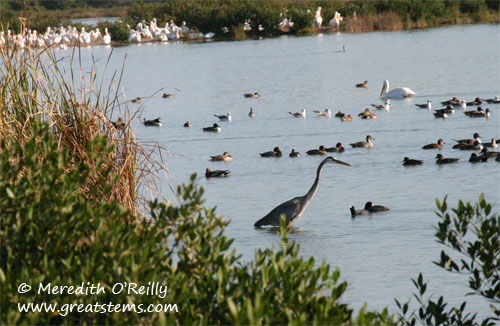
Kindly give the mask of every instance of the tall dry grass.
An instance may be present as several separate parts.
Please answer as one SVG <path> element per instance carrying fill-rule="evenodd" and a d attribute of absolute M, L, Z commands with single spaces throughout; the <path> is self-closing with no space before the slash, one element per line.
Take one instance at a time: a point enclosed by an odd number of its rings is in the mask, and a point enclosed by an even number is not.
<path fill-rule="evenodd" d="M 9 137 L 22 143 L 30 137 L 36 124 L 42 122 L 48 122 L 61 148 L 67 149 L 73 154 L 75 162 L 83 160 L 87 162 L 92 172 L 86 185 L 80 190 L 90 201 L 103 198 L 103 188 L 96 182 L 104 170 L 111 169 L 114 179 L 109 181 L 114 185 L 109 195 L 105 195 L 104 199 L 117 201 L 136 215 L 146 207 L 145 190 L 157 193 L 157 175 L 164 165 L 152 154 L 161 149 L 156 145 L 145 147 L 139 144 L 131 129 L 131 124 L 135 117 L 129 113 L 124 95 L 120 87 L 123 72 L 114 72 L 110 81 L 97 76 L 95 61 L 90 72 L 86 73 L 82 72 L 79 48 L 75 48 L 70 58 L 70 68 L 67 72 L 62 68 L 64 65 L 49 48 L 43 51 L 0 48 L 0 138 Z M 88 147 L 94 137 L 102 137 L 107 143 L 109 150 L 105 152 L 88 151 Z M 125 125 L 115 127 L 109 117 L 121 116 Z M 107 69 L 111 53 L 106 63 Z"/>

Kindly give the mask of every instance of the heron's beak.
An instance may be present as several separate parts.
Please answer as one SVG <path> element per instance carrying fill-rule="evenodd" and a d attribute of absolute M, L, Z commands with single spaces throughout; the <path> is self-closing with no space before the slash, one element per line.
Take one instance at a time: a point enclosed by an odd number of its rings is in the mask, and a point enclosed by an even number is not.
<path fill-rule="evenodd" d="M 351 165 L 345 162 L 339 160 L 335 158 L 333 158 L 334 162 L 334 163 L 341 164 L 347 166 L 351 166 Z"/>

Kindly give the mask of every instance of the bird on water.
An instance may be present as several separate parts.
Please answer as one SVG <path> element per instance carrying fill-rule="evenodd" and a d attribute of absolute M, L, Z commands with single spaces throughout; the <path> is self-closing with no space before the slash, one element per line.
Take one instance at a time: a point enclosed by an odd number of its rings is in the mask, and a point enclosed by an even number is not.
<path fill-rule="evenodd" d="M 280 218 L 281 215 L 285 215 L 287 226 L 291 226 L 294 221 L 302 214 L 309 203 L 312 199 L 316 191 L 319 184 L 320 175 L 323 168 L 326 163 L 335 163 L 348 166 L 350 165 L 331 156 L 329 156 L 322 161 L 317 168 L 316 179 L 306 195 L 297 197 L 283 203 L 276 207 L 264 217 L 257 221 L 254 225 L 255 228 L 259 228 L 266 225 L 279 226 Z"/>

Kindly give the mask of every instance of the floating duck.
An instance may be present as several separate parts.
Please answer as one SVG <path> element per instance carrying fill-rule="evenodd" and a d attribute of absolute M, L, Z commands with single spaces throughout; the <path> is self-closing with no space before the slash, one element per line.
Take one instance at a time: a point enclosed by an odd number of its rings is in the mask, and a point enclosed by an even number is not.
<path fill-rule="evenodd" d="M 158 118 L 151 120 L 147 120 L 145 117 L 143 120 L 143 124 L 146 126 L 154 126 L 158 127 L 162 126 L 162 121 L 161 123 L 159 116 Z"/>
<path fill-rule="evenodd" d="M 359 88 L 368 88 L 368 81 L 365 80 L 363 83 L 360 83 L 356 84 L 356 87 Z"/>
<path fill-rule="evenodd" d="M 249 98 L 259 98 L 260 96 L 261 95 L 257 92 L 253 93 L 248 93 L 244 94 L 244 97 Z"/>
<path fill-rule="evenodd" d="M 344 117 L 345 115 L 346 114 L 340 111 L 338 111 L 335 115 L 335 117 L 340 118 Z"/>
<path fill-rule="evenodd" d="M 407 158 L 409 157 L 404 157 L 403 164 L 403 166 L 409 166 L 422 165 L 423 163 L 423 161 L 421 160 L 413 159 Z"/>
<path fill-rule="evenodd" d="M 459 144 L 462 143 L 471 143 L 475 141 L 481 143 L 481 139 L 480 141 L 481 136 L 477 133 L 474 133 L 472 139 L 467 139 L 453 140 Z"/>
<path fill-rule="evenodd" d="M 468 102 L 467 103 L 468 106 L 477 106 L 483 104 L 483 102 L 480 98 L 476 98 L 474 101 Z"/>
<path fill-rule="evenodd" d="M 481 149 L 482 156 L 488 157 L 492 157 L 499 156 L 500 154 L 498 151 L 489 151 L 488 148 L 484 147 L 483 147 L 482 151 Z"/>
<path fill-rule="evenodd" d="M 335 147 L 327 148 L 326 149 L 327 152 L 336 152 L 341 153 L 345 151 L 345 148 L 343 146 L 341 142 L 338 142 Z"/>
<path fill-rule="evenodd" d="M 175 97 L 175 94 L 165 93 L 163 93 L 162 97 L 165 98 L 171 98 Z"/>
<path fill-rule="evenodd" d="M 438 141 L 437 143 L 433 143 L 425 145 L 421 148 L 426 150 L 429 149 L 441 149 L 445 146 L 443 145 L 445 144 L 443 139 L 438 139 Z"/>
<path fill-rule="evenodd" d="M 212 171 L 210 168 L 206 168 L 205 176 L 206 178 L 219 177 L 226 177 L 229 175 L 230 171 L 228 170 L 216 170 Z"/>
<path fill-rule="evenodd" d="M 263 152 L 265 153 L 260 153 L 260 156 L 263 157 L 281 157 L 282 155 L 282 153 L 279 147 L 276 147 L 272 150 L 274 151 Z"/>
<path fill-rule="evenodd" d="M 291 115 L 295 117 L 300 118 L 300 117 L 305 118 L 306 116 L 306 109 L 302 109 L 302 111 L 300 112 L 287 112 Z"/>
<path fill-rule="evenodd" d="M 436 109 L 435 112 L 451 114 L 455 113 L 454 112 L 454 108 L 451 106 L 449 104 L 446 108 L 442 109 Z"/>
<path fill-rule="evenodd" d="M 469 159 L 469 162 L 474 163 L 483 162 L 487 162 L 488 156 L 478 156 L 477 154 L 473 153 L 471 153 L 471 155 Z"/>
<path fill-rule="evenodd" d="M 448 117 L 448 116 L 445 112 L 439 111 L 437 111 L 433 113 L 434 117 L 437 118 L 442 118 L 444 119 Z"/>
<path fill-rule="evenodd" d="M 300 152 L 298 152 L 294 149 L 292 149 L 289 155 L 289 157 L 293 158 L 294 157 L 299 157 L 301 156 Z"/>
<path fill-rule="evenodd" d="M 485 101 L 490 104 L 496 104 L 500 103 L 500 97 L 498 96 L 497 96 L 493 99 L 486 99 Z"/>
<path fill-rule="evenodd" d="M 213 126 L 209 127 L 207 127 L 203 128 L 203 131 L 208 132 L 219 132 L 221 131 L 221 127 L 216 123 L 214 123 Z"/>
<path fill-rule="evenodd" d="M 250 118 L 251 116 L 251 118 L 255 116 L 255 113 L 252 107 L 251 106 L 249 113 L 248 114 Z"/>
<path fill-rule="evenodd" d="M 356 216 L 361 215 L 369 215 L 370 213 L 371 212 L 365 209 L 361 210 L 356 210 L 354 206 L 350 205 L 352 206 L 349 206 L 350 211 L 353 218 Z"/>
<path fill-rule="evenodd" d="M 322 145 L 318 147 L 320 148 L 318 149 L 313 149 L 306 152 L 309 155 L 326 155 L 327 153 L 326 148 Z"/>
<path fill-rule="evenodd" d="M 349 144 L 354 148 L 359 148 L 363 147 L 365 148 L 369 148 L 373 147 L 372 139 L 373 140 L 375 139 L 370 136 L 371 135 L 367 135 L 366 138 L 366 142 L 362 141 Z"/>
<path fill-rule="evenodd" d="M 493 137 L 491 141 L 492 142 L 482 144 L 486 147 L 497 148 L 498 146 L 497 142 Z"/>
<path fill-rule="evenodd" d="M 438 159 L 436 160 L 436 164 L 440 164 L 438 165 L 444 164 L 448 164 L 455 163 L 459 161 L 459 158 L 445 158 L 441 155 L 443 154 L 436 154 L 438 155 L 434 158 Z"/>
<path fill-rule="evenodd" d="M 190 121 L 187 121 L 183 126 L 187 128 L 191 127 L 192 126 Z"/>
<path fill-rule="evenodd" d="M 117 129 L 124 129 L 125 127 L 125 123 L 121 117 L 120 117 L 116 120 L 118 121 L 112 122 L 112 125 Z"/>
<path fill-rule="evenodd" d="M 373 205 L 371 201 L 368 201 L 367 203 L 366 201 L 365 208 L 363 209 L 367 210 L 372 213 L 377 212 L 386 211 L 390 210 L 389 208 L 381 205 Z"/>
<path fill-rule="evenodd" d="M 341 119 L 341 121 L 346 122 L 351 122 L 352 120 L 352 116 L 350 115 L 346 115 L 348 116 L 343 116 Z"/>
<path fill-rule="evenodd" d="M 225 152 L 221 155 L 211 156 L 210 162 L 211 161 L 223 161 L 227 162 L 232 161 L 232 156 L 227 152 Z"/>
<path fill-rule="evenodd" d="M 492 117 L 490 113 L 491 111 L 488 107 L 484 112 L 480 106 L 477 110 L 471 111 L 467 111 L 463 113 L 472 118 L 478 118 L 483 117 L 488 118 Z"/>
<path fill-rule="evenodd" d="M 441 102 L 442 105 L 448 105 L 459 104 L 460 102 L 457 97 L 454 97 L 450 100 L 449 100 Z"/>

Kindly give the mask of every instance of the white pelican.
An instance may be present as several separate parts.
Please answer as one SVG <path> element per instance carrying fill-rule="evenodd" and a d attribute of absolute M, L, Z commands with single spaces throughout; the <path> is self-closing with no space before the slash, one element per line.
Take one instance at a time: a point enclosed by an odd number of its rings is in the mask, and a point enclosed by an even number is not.
<path fill-rule="evenodd" d="M 322 22 L 323 20 L 321 16 L 321 7 L 318 7 L 318 8 L 315 14 L 315 18 L 314 20 L 313 27 L 321 28 Z"/>
<path fill-rule="evenodd" d="M 103 38 L 104 45 L 105 44 L 111 44 L 111 36 L 108 32 L 108 28 L 106 26 L 105 30 L 105 34 Z"/>
<path fill-rule="evenodd" d="M 385 99 L 401 99 L 407 97 L 411 97 L 415 95 L 416 93 L 410 89 L 406 87 L 396 88 L 392 90 L 389 91 L 389 81 L 385 80 L 380 94 L 380 98 Z"/>

